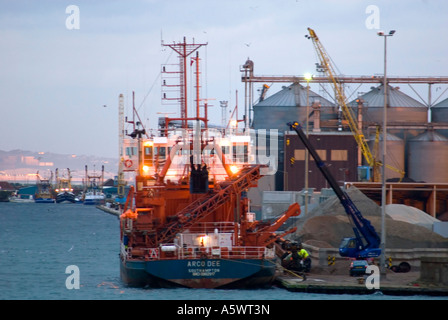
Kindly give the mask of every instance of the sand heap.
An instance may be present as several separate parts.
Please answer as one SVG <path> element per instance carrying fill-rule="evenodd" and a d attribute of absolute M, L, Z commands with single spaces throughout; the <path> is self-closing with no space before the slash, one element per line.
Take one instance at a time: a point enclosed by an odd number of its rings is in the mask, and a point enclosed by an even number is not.
<path fill-rule="evenodd" d="M 296 240 L 315 246 L 321 247 L 338 248 L 343 237 L 354 237 L 353 230 L 343 207 L 340 203 L 338 198 L 335 196 L 328 199 L 319 206 L 310 211 L 306 217 L 302 216 L 297 224 L 298 230 L 292 237 Z M 386 244 L 388 248 L 399 248 L 403 249 L 422 248 L 448 248 L 448 239 L 441 236 L 431 231 L 427 226 L 430 217 L 424 212 L 411 207 L 391 205 L 386 210 L 387 213 L 386 218 Z M 381 236 L 381 207 L 371 200 L 355 187 L 351 187 L 347 192 L 350 197 L 365 218 L 369 220 L 375 228 L 378 234 Z M 407 212 L 411 213 L 407 219 Z M 422 220 L 426 227 L 421 225 Z"/>
<path fill-rule="evenodd" d="M 386 206 L 386 213 L 393 219 L 398 221 L 402 221 L 406 222 L 425 227 L 432 231 L 434 222 L 438 222 L 441 221 L 431 216 L 425 212 L 414 207 L 398 204 L 391 204 Z"/>

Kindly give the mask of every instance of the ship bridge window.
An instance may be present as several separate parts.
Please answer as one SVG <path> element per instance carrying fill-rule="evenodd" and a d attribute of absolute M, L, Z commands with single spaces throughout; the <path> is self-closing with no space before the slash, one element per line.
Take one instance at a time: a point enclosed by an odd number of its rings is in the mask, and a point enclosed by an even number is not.
<path fill-rule="evenodd" d="M 153 147 L 145 147 L 144 150 L 145 156 L 152 156 L 153 154 Z"/>
<path fill-rule="evenodd" d="M 144 149 L 144 161 L 146 165 L 152 165 L 153 161 L 153 147 L 151 146 L 145 146 Z"/>
<path fill-rule="evenodd" d="M 178 148 L 176 151 L 175 156 L 181 157 L 187 159 L 189 159 L 188 158 L 190 154 L 190 150 L 186 148 Z M 169 154 L 171 154 L 172 147 L 170 147 L 169 150 Z"/>
<path fill-rule="evenodd" d="M 137 147 L 126 147 L 126 155 L 130 157 L 137 155 L 138 149 L 137 151 Z"/>
<path fill-rule="evenodd" d="M 205 148 L 203 151 L 203 156 L 207 159 L 211 158 L 210 157 L 215 155 L 216 153 L 214 147 L 213 149 L 209 149 Z"/>
<path fill-rule="evenodd" d="M 165 159 L 166 157 L 166 150 L 167 148 L 163 146 L 159 146 L 154 148 L 154 152 L 155 156 L 159 158 L 159 160 L 161 159 Z"/>
<path fill-rule="evenodd" d="M 246 143 L 242 144 L 238 143 L 233 145 L 233 159 L 234 163 L 247 163 L 248 161 L 248 144 Z"/>

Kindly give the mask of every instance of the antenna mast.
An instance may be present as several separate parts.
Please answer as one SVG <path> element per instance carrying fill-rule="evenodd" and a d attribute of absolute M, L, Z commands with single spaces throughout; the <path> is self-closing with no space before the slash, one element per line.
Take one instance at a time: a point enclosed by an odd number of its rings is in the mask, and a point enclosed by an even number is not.
<path fill-rule="evenodd" d="M 182 121 L 182 127 L 187 129 L 188 125 L 187 121 L 188 115 L 188 111 L 187 78 L 187 57 L 196 51 L 201 47 L 207 45 L 207 43 L 201 44 L 195 44 L 194 41 L 190 44 L 186 42 L 186 38 L 184 36 L 183 42 L 174 43 L 170 44 L 164 44 L 162 40 L 162 46 L 169 47 L 178 54 L 179 60 L 179 79 L 180 81 L 178 85 L 180 92 L 178 99 L 171 99 L 164 94 L 163 97 L 164 100 L 178 100 L 180 104 L 180 116 L 183 120 Z M 168 72 L 163 66 L 163 72 Z M 164 86 L 170 86 L 170 85 L 164 82 Z"/>

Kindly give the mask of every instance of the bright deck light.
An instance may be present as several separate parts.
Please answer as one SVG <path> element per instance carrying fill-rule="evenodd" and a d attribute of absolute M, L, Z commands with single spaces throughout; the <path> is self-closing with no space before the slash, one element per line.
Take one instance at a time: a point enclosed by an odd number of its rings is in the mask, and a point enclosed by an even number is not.
<path fill-rule="evenodd" d="M 237 166 L 233 165 L 234 166 L 230 166 L 230 171 L 234 174 L 236 174 L 239 170 Z"/>

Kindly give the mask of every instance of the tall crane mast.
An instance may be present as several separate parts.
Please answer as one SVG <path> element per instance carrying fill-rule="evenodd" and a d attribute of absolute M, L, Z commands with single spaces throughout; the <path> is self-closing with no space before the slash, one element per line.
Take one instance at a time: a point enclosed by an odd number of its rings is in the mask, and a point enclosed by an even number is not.
<path fill-rule="evenodd" d="M 321 172 L 335 193 L 344 209 L 352 225 L 355 237 L 343 239 L 339 248 L 339 252 L 341 256 L 359 259 L 363 259 L 377 257 L 381 255 L 380 242 L 380 238 L 375 229 L 368 219 L 365 218 L 345 191 L 340 188 L 336 180 L 331 174 L 326 163 L 322 161 L 317 151 L 306 136 L 298 122 L 292 122 L 287 124 L 291 129 L 295 131 L 305 147 L 310 153 L 315 162 L 317 167 Z"/>
<path fill-rule="evenodd" d="M 308 27 L 309 36 L 305 36 L 312 40 L 320 61 L 320 65 L 325 72 L 334 90 L 336 100 L 340 107 L 352 133 L 368 165 L 373 168 L 374 173 L 373 176 L 375 180 L 379 181 L 381 176 L 379 168 L 382 164 L 382 162 L 375 159 L 368 145 L 364 135 L 356 120 L 356 116 L 351 108 L 347 105 L 343 85 L 339 80 L 337 76 L 333 65 L 332 65 L 330 57 L 317 36 L 314 30 Z M 405 173 L 401 170 L 388 165 L 385 166 L 400 173 L 403 179 Z M 382 142 L 386 144 L 386 141 Z"/>

